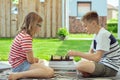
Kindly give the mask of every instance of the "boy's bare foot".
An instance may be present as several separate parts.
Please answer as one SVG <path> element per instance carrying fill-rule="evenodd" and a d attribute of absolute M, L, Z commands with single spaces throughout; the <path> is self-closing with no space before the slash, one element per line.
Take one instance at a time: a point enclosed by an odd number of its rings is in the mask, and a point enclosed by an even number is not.
<path fill-rule="evenodd" d="M 91 76 L 90 75 L 90 74 L 86 72 L 80 72 L 82 73 L 82 77 L 86 78 Z"/>

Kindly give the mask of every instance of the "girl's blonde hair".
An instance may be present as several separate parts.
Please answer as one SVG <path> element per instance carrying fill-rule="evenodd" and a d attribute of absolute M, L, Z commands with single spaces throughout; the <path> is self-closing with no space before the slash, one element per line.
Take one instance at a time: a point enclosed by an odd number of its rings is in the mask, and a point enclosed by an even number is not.
<path fill-rule="evenodd" d="M 34 36 L 36 32 L 34 31 L 36 31 L 35 28 L 37 24 L 42 22 L 43 20 L 38 14 L 34 12 L 30 12 L 25 18 L 23 23 L 19 31 L 20 32 L 24 30 L 25 30 L 27 34 L 31 35 L 33 37 Z"/>

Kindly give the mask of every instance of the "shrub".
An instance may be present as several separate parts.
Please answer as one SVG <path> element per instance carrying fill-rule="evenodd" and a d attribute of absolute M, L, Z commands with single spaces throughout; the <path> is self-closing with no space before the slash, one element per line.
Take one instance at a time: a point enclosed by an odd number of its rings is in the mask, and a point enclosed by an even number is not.
<path fill-rule="evenodd" d="M 111 23 L 107 24 L 107 30 L 111 32 L 117 33 L 118 28 L 118 24 L 116 23 Z"/>
<path fill-rule="evenodd" d="M 118 20 L 116 19 L 112 19 L 108 21 L 107 24 L 107 30 L 111 32 L 117 33 L 118 27 Z"/>
<path fill-rule="evenodd" d="M 67 35 L 68 35 L 68 30 L 67 32 L 66 28 L 59 28 L 57 33 L 57 37 L 58 35 L 59 39 L 64 40 Z"/>

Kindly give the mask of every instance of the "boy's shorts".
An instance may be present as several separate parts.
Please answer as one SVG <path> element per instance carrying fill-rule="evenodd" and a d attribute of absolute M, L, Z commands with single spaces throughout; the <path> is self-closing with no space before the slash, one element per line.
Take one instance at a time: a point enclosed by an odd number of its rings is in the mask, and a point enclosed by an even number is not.
<path fill-rule="evenodd" d="M 12 68 L 12 72 L 20 72 L 29 70 L 29 69 L 31 65 L 27 60 L 25 61 L 17 67 L 16 68 Z"/>
<path fill-rule="evenodd" d="M 95 76 L 104 77 L 109 77 L 116 76 L 116 75 L 118 71 L 115 70 L 101 63 L 99 63 L 95 62 L 95 71 L 89 75 Z"/>

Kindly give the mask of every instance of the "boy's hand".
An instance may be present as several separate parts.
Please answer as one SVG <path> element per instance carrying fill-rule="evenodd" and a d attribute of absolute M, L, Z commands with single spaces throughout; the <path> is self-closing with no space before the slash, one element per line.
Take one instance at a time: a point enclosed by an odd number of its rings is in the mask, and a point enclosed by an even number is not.
<path fill-rule="evenodd" d="M 76 55 L 75 51 L 69 50 L 67 55 L 70 56 L 76 56 Z"/>

